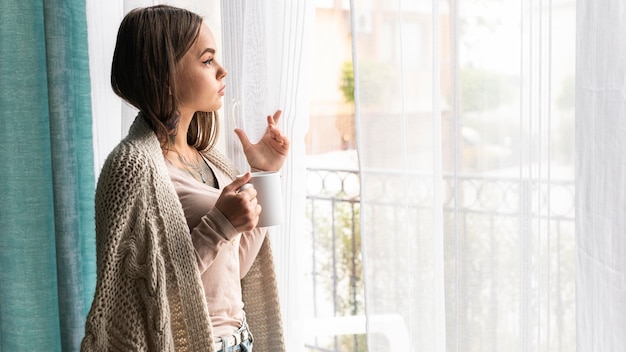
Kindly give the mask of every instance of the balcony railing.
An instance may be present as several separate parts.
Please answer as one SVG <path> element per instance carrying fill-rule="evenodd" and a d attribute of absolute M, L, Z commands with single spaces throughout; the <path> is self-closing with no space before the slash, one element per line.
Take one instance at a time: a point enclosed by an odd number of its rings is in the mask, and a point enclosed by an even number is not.
<path fill-rule="evenodd" d="M 306 351 L 367 351 L 364 334 L 364 296 L 361 260 L 360 217 L 360 180 L 358 171 L 330 169 L 307 169 L 307 217 L 310 248 L 308 264 L 310 296 L 309 315 L 320 321 L 311 325 L 318 326 L 321 335 L 306 341 Z M 522 216 L 549 223 L 550 234 L 573 241 L 574 217 L 574 183 L 570 181 L 553 181 L 522 180 L 518 178 L 444 175 L 444 219 L 474 219 L 472 228 L 464 227 L 467 221 L 456 221 L 453 234 L 462 233 L 467 237 L 477 232 L 478 240 L 486 240 L 501 236 L 502 231 L 496 224 L 506 223 L 515 225 Z M 408 181 L 402 175 L 389 172 L 367 172 L 367 184 L 377 184 L 379 194 L 373 202 L 382 207 L 399 207 L 398 201 L 386 186 Z M 413 175 L 408 188 L 412 193 L 410 207 L 428 209 L 432 203 L 432 195 L 427 185 L 432 185 L 432 179 L 425 176 Z M 342 326 L 342 331 L 351 331 L 351 335 L 326 336 L 328 331 L 340 331 L 321 328 L 332 326 L 333 319 Z M 481 219 L 477 228 L 475 218 Z M 568 268 L 567 272 L 573 272 L 573 268 Z M 567 282 L 556 284 L 571 285 Z M 574 308 L 560 307 L 565 310 Z M 453 228 L 448 224 L 445 228 Z"/>

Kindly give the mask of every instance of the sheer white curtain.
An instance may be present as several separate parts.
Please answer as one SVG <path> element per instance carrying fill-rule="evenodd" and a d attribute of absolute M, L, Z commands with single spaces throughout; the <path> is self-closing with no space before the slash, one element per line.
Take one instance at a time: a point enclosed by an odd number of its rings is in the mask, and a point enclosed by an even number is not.
<path fill-rule="evenodd" d="M 385 351 L 398 347 L 413 351 L 622 351 L 626 346 L 624 334 L 626 298 L 624 282 L 626 153 L 623 103 L 625 50 L 621 44 L 626 8 L 619 0 L 443 1 L 361 0 L 352 2 L 357 129 L 361 179 L 362 231 L 369 351 Z M 279 108 L 285 111 L 280 126 L 294 141 L 291 156 L 283 171 L 287 223 L 272 232 L 289 350 L 302 350 L 299 307 L 302 215 L 303 144 L 307 113 L 307 66 L 313 1 L 222 1 L 220 17 L 219 1 L 168 1 L 198 11 L 209 20 L 229 72 L 221 147 L 245 169 L 232 128 L 243 127 L 254 140 L 261 132 L 267 115 Z M 112 94 L 109 82 L 110 64 L 117 28 L 125 12 L 136 6 L 153 5 L 159 1 L 87 1 L 88 9 L 96 175 L 110 149 L 123 137 L 134 113 Z M 574 125 L 574 81 L 576 85 L 576 121 Z M 220 34 L 220 18 L 225 35 Z"/>
<path fill-rule="evenodd" d="M 123 0 L 104 2 L 96 0 L 86 0 L 88 29 L 89 51 L 93 123 L 94 164 L 96 179 L 99 174 L 106 157 L 119 141 L 122 135 L 122 121 L 121 117 L 122 107 L 122 101 L 113 93 L 110 83 L 110 69 L 118 27 L 122 19 L 124 12 Z"/>
<path fill-rule="evenodd" d="M 398 336 L 404 339 L 401 348 L 413 351 L 571 351 L 575 349 L 575 275 L 573 106 L 576 1 L 385 1 L 352 1 L 357 132 L 361 177 L 362 233 L 369 351 L 390 351 Z"/>
<path fill-rule="evenodd" d="M 288 135 L 292 143 L 290 155 L 282 170 L 285 223 L 271 231 L 272 241 L 281 300 L 286 343 L 288 351 L 296 351 L 302 348 L 297 322 L 300 317 L 301 262 L 305 191 L 302 181 L 304 177 L 304 137 L 307 128 L 308 104 L 308 73 L 312 22 L 314 14 L 313 1 L 263 1 L 225 0 L 221 3 L 224 35 L 224 63 L 229 71 L 225 102 L 226 128 L 226 146 L 229 156 L 236 161 L 242 171 L 249 169 L 238 140 L 234 134 L 227 133 L 236 127 L 244 129 L 253 142 L 261 137 L 266 127 L 266 116 L 278 109 L 283 111 L 279 124 L 282 131 Z"/>
<path fill-rule="evenodd" d="M 626 351 L 626 238 L 626 115 L 625 111 L 626 69 L 626 4 L 619 0 L 602 1 L 578 0 L 576 106 L 576 185 L 577 189 L 576 216 L 578 246 L 577 289 L 578 351 Z"/>

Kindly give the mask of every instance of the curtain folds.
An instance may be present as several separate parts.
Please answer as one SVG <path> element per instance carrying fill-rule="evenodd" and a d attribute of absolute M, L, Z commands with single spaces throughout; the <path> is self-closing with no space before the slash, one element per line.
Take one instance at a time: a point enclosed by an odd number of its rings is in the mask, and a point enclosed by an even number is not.
<path fill-rule="evenodd" d="M 626 349 L 625 239 L 626 127 L 623 92 L 626 56 L 621 42 L 626 8 L 619 0 L 537 0 L 510 2 L 479 0 L 456 1 L 362 0 L 351 2 L 356 127 L 359 161 L 362 252 L 369 351 L 621 351 Z M 108 74 L 116 30 L 125 10 L 159 1 L 119 0 L 107 7 L 94 0 L 0 1 L 0 157 L 6 162 L 0 173 L 0 351 L 77 351 L 95 283 L 93 193 L 97 169 L 135 115 L 111 93 Z M 268 114 L 282 108 L 281 128 L 293 142 L 291 154 L 282 172 L 287 223 L 271 230 L 288 350 L 303 351 L 302 268 L 305 188 L 304 144 L 308 112 L 310 52 L 315 4 L 311 1 L 222 1 L 222 35 L 213 27 L 228 75 L 223 118 L 225 151 L 244 172 L 247 166 L 232 128 L 241 126 L 253 140 L 261 136 Z M 208 6 L 200 0 L 174 2 L 214 19 L 217 3 Z"/>
<path fill-rule="evenodd" d="M 254 2 L 238 0 L 221 1 L 224 65 L 229 71 L 224 105 L 225 139 L 227 153 L 243 172 L 249 169 L 238 140 L 232 131 L 235 127 L 243 128 L 254 143 L 261 137 L 267 125 L 266 117 L 278 109 L 283 111 L 278 127 L 291 139 L 291 152 L 282 170 L 285 224 L 270 230 L 279 285 L 287 350 L 299 350 L 303 347 L 299 337 L 301 332 L 297 324 L 300 316 L 301 302 L 298 298 L 302 287 L 301 256 L 303 243 L 301 239 L 304 220 L 305 189 L 301 181 L 305 179 L 304 152 L 304 138 L 307 127 L 308 105 L 308 75 L 312 23 L 314 12 L 314 3 L 307 1 L 268 1 Z"/>
<path fill-rule="evenodd" d="M 356 124 L 361 185 L 361 227 L 368 339 L 368 349 L 374 351 L 405 349 L 415 351 L 444 351 L 446 346 L 443 271 L 442 173 L 441 112 L 443 104 L 438 89 L 441 84 L 439 75 L 440 17 L 437 1 L 418 12 L 423 16 L 418 23 L 405 23 L 404 18 L 409 1 L 389 3 L 381 1 L 371 1 L 364 4 L 353 2 L 351 9 L 353 20 L 353 59 L 355 82 Z M 363 15 L 381 27 L 360 28 L 357 21 Z M 394 334 L 401 336 L 400 340 L 393 338 Z M 373 42 L 382 44 L 374 47 Z M 383 14 L 375 19 L 377 13 Z"/>
<path fill-rule="evenodd" d="M 84 319 L 92 297 L 95 282 L 93 204 L 94 181 L 91 130 L 91 110 L 85 5 L 82 1 L 6 2 L 2 4 L 0 52 L 0 97 L 1 107 L 0 152 L 6 165 L 0 170 L 0 209 L 0 268 L 0 349 L 10 351 L 59 350 L 68 351 L 77 350 L 83 335 Z"/>
<path fill-rule="evenodd" d="M 625 103 L 626 47 L 623 38 L 626 31 L 626 7 L 623 2 L 616 0 L 599 3 L 591 0 L 578 1 L 577 31 L 576 130 L 576 174 L 577 199 L 576 203 L 577 261 L 577 351 L 626 351 L 626 338 L 623 333 L 626 328 L 626 195 L 626 114 L 624 110 Z"/>
<path fill-rule="evenodd" d="M 361 228 L 369 350 L 454 351 L 572 351 L 575 347 L 575 268 L 573 103 L 576 1 L 521 1 L 517 2 L 465 1 L 373 1 L 352 1 L 356 118 L 361 188 Z"/>

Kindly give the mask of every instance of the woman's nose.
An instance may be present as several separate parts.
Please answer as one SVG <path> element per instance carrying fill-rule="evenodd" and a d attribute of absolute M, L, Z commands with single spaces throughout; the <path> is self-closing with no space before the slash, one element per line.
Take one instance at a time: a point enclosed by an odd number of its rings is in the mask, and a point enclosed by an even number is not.
<path fill-rule="evenodd" d="M 222 66 L 220 64 L 218 72 L 218 79 L 222 79 L 228 75 L 228 71 Z"/>

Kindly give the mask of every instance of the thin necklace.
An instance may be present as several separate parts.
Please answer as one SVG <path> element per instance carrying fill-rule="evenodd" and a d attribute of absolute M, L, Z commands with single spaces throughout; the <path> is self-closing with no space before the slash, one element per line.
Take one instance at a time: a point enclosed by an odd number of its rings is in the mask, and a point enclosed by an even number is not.
<path fill-rule="evenodd" d="M 209 165 L 206 160 L 204 156 L 198 151 L 198 153 L 202 161 L 203 166 L 200 167 L 201 170 L 204 165 L 212 177 L 212 184 L 209 185 L 213 187 L 218 187 L 218 183 L 217 178 L 213 170 Z M 206 179 L 202 171 L 199 171 L 201 178 L 202 182 L 206 184 Z"/>
<path fill-rule="evenodd" d="M 202 162 L 200 166 L 196 169 L 199 172 L 202 182 L 206 184 L 207 181 L 202 169 L 203 169 L 203 165 L 202 164 L 205 164 L 204 159 L 200 154 L 200 157 L 202 161 Z"/>
<path fill-rule="evenodd" d="M 203 170 L 203 166 L 206 166 L 210 171 L 210 168 L 198 150 L 197 152 L 200 157 L 201 161 L 190 162 L 182 155 L 175 149 L 170 149 L 178 155 L 178 159 L 179 161 L 190 175 L 195 178 L 195 176 L 192 169 L 199 175 L 202 182 L 206 184 L 207 180 Z M 212 169 L 210 172 L 212 173 Z"/>

